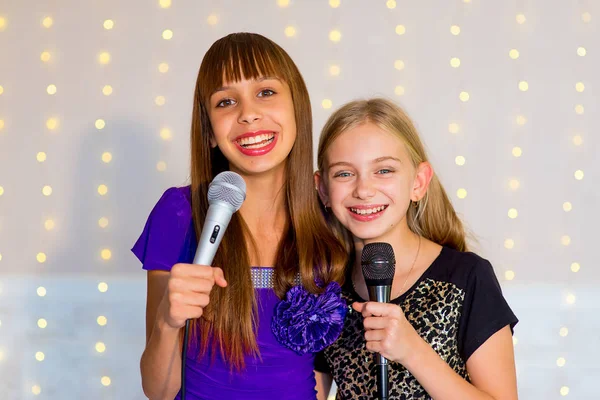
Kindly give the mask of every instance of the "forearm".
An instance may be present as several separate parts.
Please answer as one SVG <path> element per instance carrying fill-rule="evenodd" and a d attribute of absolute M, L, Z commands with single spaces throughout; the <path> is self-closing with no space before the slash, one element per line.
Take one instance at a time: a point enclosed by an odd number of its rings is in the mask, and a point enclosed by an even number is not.
<path fill-rule="evenodd" d="M 150 400 L 171 400 L 175 398 L 181 386 L 181 343 L 178 330 L 165 326 L 167 325 L 158 321 L 154 325 L 152 333 L 141 358 L 140 367 L 141 371 L 143 391 Z"/>
<path fill-rule="evenodd" d="M 456 373 L 422 338 L 418 337 L 414 344 L 412 356 L 407 360 L 403 364 L 411 373 L 429 394 L 434 400 L 495 400 L 493 397 L 480 390 Z"/>

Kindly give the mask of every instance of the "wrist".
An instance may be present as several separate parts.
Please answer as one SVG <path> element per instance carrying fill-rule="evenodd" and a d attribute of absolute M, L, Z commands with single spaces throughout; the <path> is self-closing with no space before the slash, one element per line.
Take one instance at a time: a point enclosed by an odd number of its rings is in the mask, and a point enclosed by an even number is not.
<path fill-rule="evenodd" d="M 406 369 L 411 370 L 415 364 L 417 364 L 422 357 L 423 352 L 431 349 L 428 343 L 415 331 L 413 335 L 411 335 L 411 339 L 406 343 L 406 347 L 411 350 L 406 353 L 404 359 L 399 361 Z"/>

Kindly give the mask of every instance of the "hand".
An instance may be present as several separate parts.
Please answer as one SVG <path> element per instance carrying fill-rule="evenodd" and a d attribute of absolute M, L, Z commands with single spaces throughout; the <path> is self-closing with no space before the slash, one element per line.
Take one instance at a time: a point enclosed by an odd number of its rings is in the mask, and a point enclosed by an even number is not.
<path fill-rule="evenodd" d="M 204 309 L 209 303 L 210 293 L 215 284 L 221 287 L 226 287 L 227 283 L 224 277 L 223 271 L 219 268 L 202 265 L 186 264 L 177 264 L 172 267 L 164 296 L 159 307 L 159 317 L 171 328 L 178 329 L 185 326 L 186 320 L 201 317 Z"/>
<path fill-rule="evenodd" d="M 406 319 L 402 310 L 398 305 L 386 303 L 370 302 L 362 303 L 356 302 L 352 304 L 353 309 L 362 313 L 364 319 L 363 323 L 365 330 L 366 349 L 372 352 L 378 353 L 389 360 L 401 363 L 409 357 L 411 349 L 415 347 L 410 344 L 420 337 L 409 322 Z"/>

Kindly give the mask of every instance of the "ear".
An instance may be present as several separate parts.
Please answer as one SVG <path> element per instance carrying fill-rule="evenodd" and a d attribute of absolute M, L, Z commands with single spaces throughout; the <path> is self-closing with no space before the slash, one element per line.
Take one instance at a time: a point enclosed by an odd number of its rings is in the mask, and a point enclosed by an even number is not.
<path fill-rule="evenodd" d="M 324 206 L 329 207 L 329 198 L 326 184 L 324 179 L 322 176 L 320 171 L 316 171 L 314 174 L 314 178 L 315 188 L 317 191 L 320 199 Z"/>
<path fill-rule="evenodd" d="M 425 196 L 434 173 L 433 169 L 429 162 L 423 162 L 418 165 L 415 176 L 414 181 L 413 188 L 411 196 L 411 200 L 415 202 L 420 200 Z"/>

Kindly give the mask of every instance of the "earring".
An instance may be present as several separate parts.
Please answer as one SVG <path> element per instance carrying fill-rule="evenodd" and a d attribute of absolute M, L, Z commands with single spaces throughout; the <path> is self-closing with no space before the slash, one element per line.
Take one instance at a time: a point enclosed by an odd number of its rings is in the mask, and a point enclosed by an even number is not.
<path fill-rule="evenodd" d="M 418 208 L 419 204 L 419 201 L 412 201 L 412 204 L 414 208 Z"/>
<path fill-rule="evenodd" d="M 325 212 L 329 214 L 331 212 L 331 208 L 325 205 L 324 207 L 325 211 Z"/>

